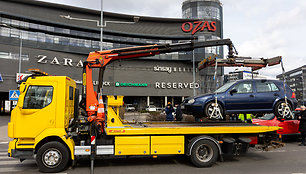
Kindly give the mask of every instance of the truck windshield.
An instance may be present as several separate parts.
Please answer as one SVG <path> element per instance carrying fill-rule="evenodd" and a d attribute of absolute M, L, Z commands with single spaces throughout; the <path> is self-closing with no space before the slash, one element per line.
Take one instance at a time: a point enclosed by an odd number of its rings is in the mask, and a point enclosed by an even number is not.
<path fill-rule="evenodd" d="M 29 86 L 29 87 L 26 94 L 24 101 L 23 109 L 41 109 L 49 105 L 52 101 L 53 91 L 53 87 L 49 86 Z"/>
<path fill-rule="evenodd" d="M 234 81 L 232 82 L 230 82 L 225 84 L 219 88 L 214 92 L 218 93 L 223 93 L 224 92 L 236 82 Z"/>

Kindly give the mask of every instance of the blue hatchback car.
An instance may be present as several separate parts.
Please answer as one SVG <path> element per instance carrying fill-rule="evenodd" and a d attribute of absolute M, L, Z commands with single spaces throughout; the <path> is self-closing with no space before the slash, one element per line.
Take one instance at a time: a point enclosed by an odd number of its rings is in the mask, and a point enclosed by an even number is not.
<path fill-rule="evenodd" d="M 227 114 L 250 113 L 254 114 L 261 113 L 273 113 L 279 117 L 290 117 L 290 111 L 294 110 L 297 105 L 297 101 L 295 97 L 295 93 L 291 90 L 289 86 L 285 85 L 286 89 L 286 96 L 284 88 L 283 81 L 275 80 L 257 79 L 249 80 L 240 80 L 227 83 L 218 89 L 216 90 L 214 94 L 207 94 L 194 97 L 190 97 L 185 99 L 181 105 L 183 113 L 187 114 L 191 114 L 197 117 L 206 117 L 219 119 L 223 118 Z M 285 95 L 287 98 L 287 106 L 285 103 Z"/>

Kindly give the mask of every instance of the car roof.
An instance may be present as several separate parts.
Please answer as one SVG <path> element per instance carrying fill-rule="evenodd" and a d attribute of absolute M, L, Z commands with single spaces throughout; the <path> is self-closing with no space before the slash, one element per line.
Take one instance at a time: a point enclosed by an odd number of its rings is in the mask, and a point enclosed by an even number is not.
<path fill-rule="evenodd" d="M 241 80 L 237 80 L 234 82 L 238 82 L 249 81 L 269 81 L 278 82 L 282 82 L 280 80 L 272 79 L 239 79 Z"/>

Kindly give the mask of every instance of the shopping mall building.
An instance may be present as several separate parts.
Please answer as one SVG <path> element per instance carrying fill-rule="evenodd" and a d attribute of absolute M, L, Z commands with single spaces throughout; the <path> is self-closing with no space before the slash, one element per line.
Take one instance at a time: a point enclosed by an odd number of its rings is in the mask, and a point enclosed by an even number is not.
<path fill-rule="evenodd" d="M 17 88 L 17 80 L 27 75 L 30 68 L 37 68 L 50 74 L 58 76 L 62 75 L 71 77 L 81 86 L 83 63 L 86 59 L 89 52 L 100 50 L 100 29 L 95 22 L 68 20 L 59 15 L 70 15 L 71 17 L 100 20 L 100 11 L 31 0 L 0 0 L 0 76 L 0 108 L 3 108 L 3 101 L 9 99 L 9 91 Z M 208 69 L 196 71 L 196 80 L 193 84 L 193 53 L 196 65 L 204 58 L 214 53 L 223 58 L 223 47 L 199 48 L 193 52 L 177 52 L 142 58 L 118 61 L 107 66 L 105 73 L 103 94 L 108 95 L 123 95 L 125 103 L 136 104 L 140 110 L 148 105 L 163 107 L 168 100 L 179 104 L 184 97 L 193 95 L 193 86 L 197 94 L 209 92 L 215 88 L 214 83 L 212 83 L 214 70 Z M 110 23 L 103 29 L 103 50 L 134 46 L 154 44 L 170 44 L 197 40 L 201 41 L 219 39 L 223 37 L 222 8 L 220 0 L 185 0 L 182 5 L 182 18 L 165 18 L 140 16 L 139 22 L 134 24 Z M 134 15 L 103 12 L 103 21 L 109 21 L 132 22 Z M 219 76 L 223 74 L 223 68 L 218 71 Z M 95 82 L 98 77 L 98 73 L 94 72 Z M 209 26 L 203 26 L 206 22 Z"/>

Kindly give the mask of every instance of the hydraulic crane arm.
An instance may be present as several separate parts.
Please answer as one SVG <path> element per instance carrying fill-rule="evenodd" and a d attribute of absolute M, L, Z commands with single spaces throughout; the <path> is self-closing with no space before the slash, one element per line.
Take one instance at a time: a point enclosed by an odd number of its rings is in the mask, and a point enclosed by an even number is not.
<path fill-rule="evenodd" d="M 83 75 L 83 99 L 86 98 L 85 107 L 86 105 L 86 110 L 89 116 L 93 115 L 97 112 L 98 108 L 98 100 L 94 90 L 92 79 L 92 68 L 100 68 L 104 69 L 108 64 L 116 60 L 152 56 L 160 54 L 167 53 L 182 51 L 191 51 L 197 48 L 201 48 L 215 46 L 220 46 L 227 45 L 229 49 L 228 57 L 234 57 L 233 45 L 230 39 L 223 39 L 221 40 L 199 41 L 193 41 L 184 43 L 168 44 L 159 44 L 143 46 L 123 48 L 110 50 L 102 51 L 91 52 L 88 57 L 86 62 L 84 62 Z M 102 83 L 100 79 L 99 78 L 99 83 Z M 101 74 L 103 75 L 103 71 Z"/>
<path fill-rule="evenodd" d="M 282 57 L 280 56 L 275 57 L 271 58 L 262 58 L 254 59 L 250 57 L 240 57 L 236 56 L 230 57 L 226 59 L 217 59 L 217 57 L 215 56 L 213 57 L 209 57 L 204 59 L 198 64 L 198 68 L 199 70 L 203 69 L 207 67 L 211 67 L 216 65 L 226 67 L 251 67 L 253 72 L 254 71 L 260 69 L 267 66 L 271 66 L 275 65 L 280 64 Z"/>

